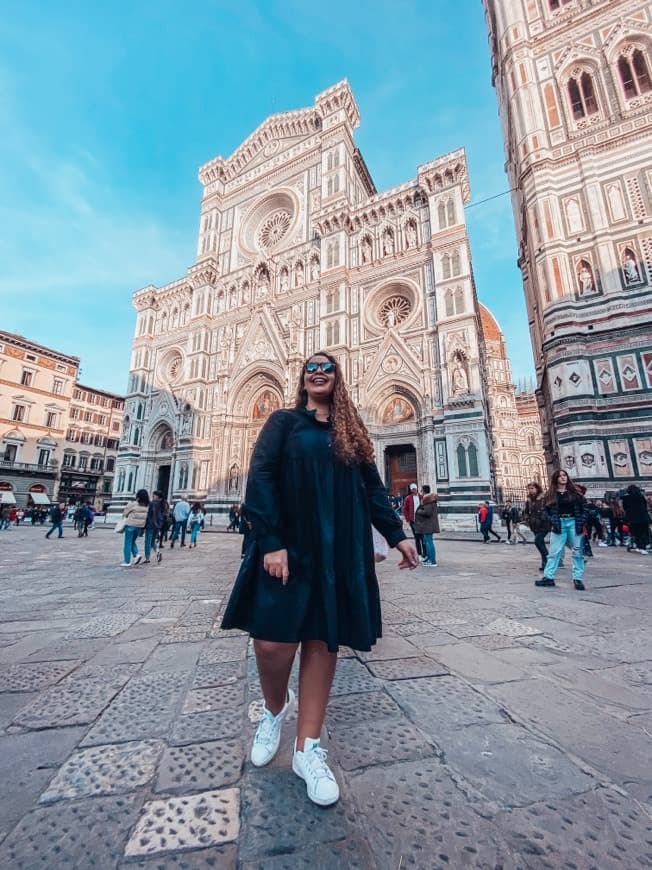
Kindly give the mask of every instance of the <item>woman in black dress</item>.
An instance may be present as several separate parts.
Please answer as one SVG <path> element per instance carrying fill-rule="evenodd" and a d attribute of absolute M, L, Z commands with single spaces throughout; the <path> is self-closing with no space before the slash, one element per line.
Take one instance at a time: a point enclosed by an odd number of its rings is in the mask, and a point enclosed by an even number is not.
<path fill-rule="evenodd" d="M 245 503 L 246 514 L 252 526 L 251 539 L 221 626 L 246 630 L 253 638 L 265 708 L 252 745 L 251 760 L 258 767 L 270 762 L 278 750 L 282 722 L 295 698 L 287 683 L 297 649 L 301 643 L 299 682 L 300 702 L 292 770 L 306 782 L 309 799 L 322 806 L 334 804 L 340 792 L 319 742 L 340 644 L 367 651 L 381 635 L 380 597 L 375 571 L 371 524 L 402 554 L 400 568 L 415 568 L 420 563 L 413 543 L 407 540 L 375 466 L 370 436 L 350 399 L 337 361 L 327 353 L 312 354 L 303 367 L 297 391 L 296 407 L 272 413 L 260 434 L 251 461 Z"/>

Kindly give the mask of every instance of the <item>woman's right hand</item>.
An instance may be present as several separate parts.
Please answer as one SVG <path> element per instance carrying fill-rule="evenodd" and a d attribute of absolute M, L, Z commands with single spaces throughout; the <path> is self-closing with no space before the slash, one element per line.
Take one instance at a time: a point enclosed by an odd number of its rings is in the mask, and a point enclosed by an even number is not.
<path fill-rule="evenodd" d="M 270 576 L 278 578 L 282 580 L 282 585 L 286 585 L 289 577 L 288 560 L 288 554 L 287 549 L 281 549 L 276 551 L 272 551 L 264 555 L 263 568 Z"/>

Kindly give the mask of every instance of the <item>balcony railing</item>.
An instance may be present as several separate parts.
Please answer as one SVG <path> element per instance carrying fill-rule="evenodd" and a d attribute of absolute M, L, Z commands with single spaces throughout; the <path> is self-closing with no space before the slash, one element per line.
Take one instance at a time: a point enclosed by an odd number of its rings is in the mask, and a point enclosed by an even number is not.
<path fill-rule="evenodd" d="M 42 464 L 18 462 L 9 460 L 0 459 L 0 469 L 15 471 L 47 473 L 54 474 L 59 466 L 55 463 Z"/>

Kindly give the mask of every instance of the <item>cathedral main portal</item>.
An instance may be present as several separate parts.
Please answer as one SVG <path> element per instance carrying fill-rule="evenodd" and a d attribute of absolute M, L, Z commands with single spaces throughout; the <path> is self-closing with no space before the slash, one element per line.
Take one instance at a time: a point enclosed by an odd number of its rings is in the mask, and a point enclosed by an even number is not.
<path fill-rule="evenodd" d="M 392 495 L 400 495 L 404 496 L 408 494 L 410 483 L 417 482 L 417 459 L 416 450 L 413 445 L 391 445 L 385 449 L 385 479 L 388 491 Z"/>

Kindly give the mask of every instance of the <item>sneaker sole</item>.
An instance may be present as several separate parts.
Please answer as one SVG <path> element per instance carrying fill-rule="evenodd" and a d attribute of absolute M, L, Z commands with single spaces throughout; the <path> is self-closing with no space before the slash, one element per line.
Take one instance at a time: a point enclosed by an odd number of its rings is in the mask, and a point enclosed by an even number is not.
<path fill-rule="evenodd" d="M 338 795 L 334 799 L 328 800 L 321 800 L 316 797 L 311 795 L 307 789 L 307 795 L 310 801 L 319 806 L 325 807 L 334 805 L 340 799 L 339 789 L 338 785 Z M 293 771 L 302 781 L 306 782 L 305 778 L 302 773 L 297 767 L 293 756 L 292 769 Z"/>
<path fill-rule="evenodd" d="M 263 762 L 258 763 L 254 761 L 250 754 L 250 760 L 253 766 L 257 768 L 262 768 L 271 762 L 277 754 L 280 744 L 280 731 L 279 733 L 279 742 L 273 752 L 268 759 Z M 288 689 L 289 698 L 285 712 L 281 721 L 281 725 L 285 718 L 291 711 L 296 698 L 295 694 L 292 689 Z"/>

